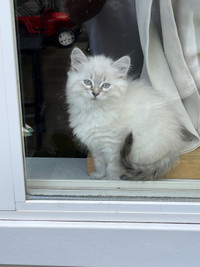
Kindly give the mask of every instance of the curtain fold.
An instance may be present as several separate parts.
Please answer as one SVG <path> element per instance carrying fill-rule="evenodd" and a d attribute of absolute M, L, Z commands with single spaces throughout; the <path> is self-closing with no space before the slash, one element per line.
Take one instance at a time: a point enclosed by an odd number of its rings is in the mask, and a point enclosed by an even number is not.
<path fill-rule="evenodd" d="M 163 92 L 167 97 L 168 103 L 175 111 L 182 122 L 185 129 L 185 139 L 182 154 L 193 150 L 200 146 L 200 96 L 198 90 L 200 86 L 200 71 L 198 54 L 197 35 L 195 28 L 195 23 L 199 28 L 197 7 L 200 13 L 200 2 L 197 0 L 178 0 L 174 1 L 170 0 L 136 0 L 136 10 L 140 39 L 144 57 L 144 63 L 141 77 L 149 80 L 154 88 Z"/>

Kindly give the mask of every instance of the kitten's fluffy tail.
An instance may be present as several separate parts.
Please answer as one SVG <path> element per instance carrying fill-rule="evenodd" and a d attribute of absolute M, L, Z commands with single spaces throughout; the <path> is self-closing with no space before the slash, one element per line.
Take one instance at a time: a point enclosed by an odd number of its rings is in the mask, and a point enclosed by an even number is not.
<path fill-rule="evenodd" d="M 153 163 L 149 164 L 137 164 L 130 162 L 130 154 L 133 144 L 133 136 L 131 132 L 126 138 L 124 142 L 123 146 L 121 150 L 121 162 L 125 170 L 125 172 L 120 178 L 123 180 L 153 180 L 161 177 L 169 171 L 170 171 L 172 167 L 174 167 L 177 162 L 178 158 L 178 154 L 176 151 L 172 152 L 165 156 L 161 159 Z"/>

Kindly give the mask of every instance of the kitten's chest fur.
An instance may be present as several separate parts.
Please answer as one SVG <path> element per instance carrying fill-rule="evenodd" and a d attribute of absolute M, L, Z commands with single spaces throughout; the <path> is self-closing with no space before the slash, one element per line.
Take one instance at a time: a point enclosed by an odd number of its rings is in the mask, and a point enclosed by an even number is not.
<path fill-rule="evenodd" d="M 126 132 L 124 123 L 120 122 L 121 118 L 119 106 L 117 107 L 105 107 L 97 105 L 88 110 L 82 110 L 76 117 L 76 123 L 74 120 L 72 126 L 74 129 L 74 134 L 84 142 L 89 148 L 94 146 L 101 147 L 105 145 L 107 146 L 110 144 L 119 143 L 122 138 L 122 132 Z"/>

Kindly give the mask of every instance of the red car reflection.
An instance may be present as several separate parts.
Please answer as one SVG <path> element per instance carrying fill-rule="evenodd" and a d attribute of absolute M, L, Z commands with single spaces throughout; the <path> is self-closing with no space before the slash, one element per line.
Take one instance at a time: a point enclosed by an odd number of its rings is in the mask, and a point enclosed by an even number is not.
<path fill-rule="evenodd" d="M 54 11 L 50 8 L 47 8 L 43 10 L 42 14 L 17 16 L 17 20 L 19 25 L 19 31 L 21 35 L 24 35 L 28 33 L 31 34 L 44 34 L 45 37 L 55 36 L 58 43 L 60 45 L 64 47 L 67 47 L 74 43 L 76 36 L 77 27 L 75 27 L 68 14 L 62 12 L 58 12 Z"/>

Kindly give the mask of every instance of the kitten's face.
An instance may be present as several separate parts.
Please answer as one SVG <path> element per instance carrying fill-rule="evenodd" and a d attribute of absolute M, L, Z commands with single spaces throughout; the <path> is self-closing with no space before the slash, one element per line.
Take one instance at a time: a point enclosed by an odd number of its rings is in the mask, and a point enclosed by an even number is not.
<path fill-rule="evenodd" d="M 119 98 L 125 88 L 126 83 L 124 78 L 125 78 L 127 73 L 130 66 L 130 61 L 129 57 L 125 56 L 114 62 L 110 59 L 103 56 L 87 57 L 83 54 L 81 50 L 76 48 L 72 51 L 71 58 L 71 71 L 68 73 L 71 80 L 71 82 L 69 81 L 68 87 L 72 94 L 82 97 L 86 99 L 96 101 L 100 101 L 113 98 Z"/>
<path fill-rule="evenodd" d="M 93 77 L 82 80 L 83 90 L 85 90 L 86 94 L 84 93 L 86 97 L 87 97 L 91 100 L 95 100 L 104 99 L 106 98 L 106 94 L 109 94 L 109 92 L 111 89 L 113 85 L 109 82 L 108 81 L 110 80 L 105 79 L 101 79 L 101 77 L 98 77 L 98 75 L 95 77 Z"/>

